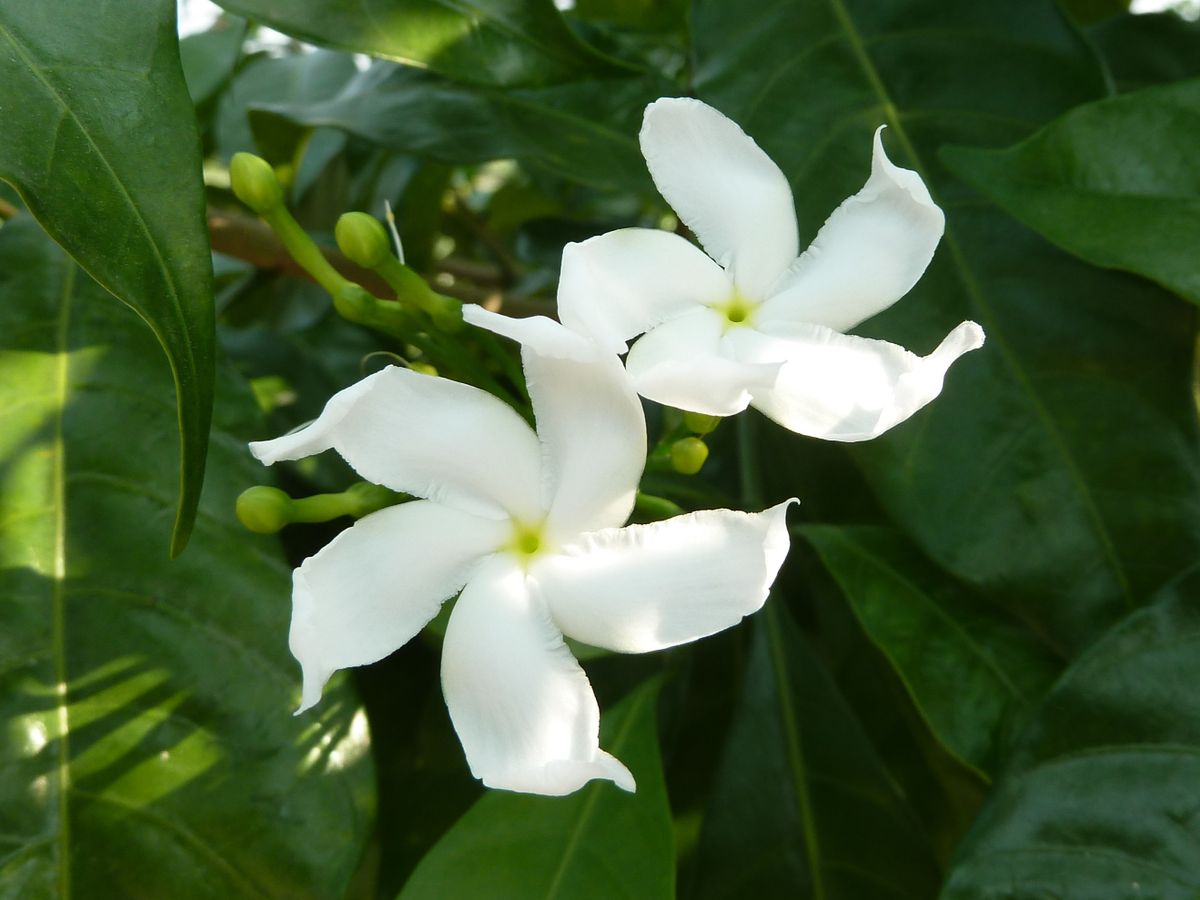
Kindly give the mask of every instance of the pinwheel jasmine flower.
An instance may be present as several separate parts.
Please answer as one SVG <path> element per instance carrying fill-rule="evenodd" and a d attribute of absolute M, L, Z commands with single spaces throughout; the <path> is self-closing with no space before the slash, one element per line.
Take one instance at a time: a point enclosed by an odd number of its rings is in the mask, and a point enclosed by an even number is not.
<path fill-rule="evenodd" d="M 490 787 L 552 795 L 570 794 L 591 779 L 607 779 L 632 792 L 635 780 L 624 765 L 598 746 L 599 710 L 588 679 L 564 643 L 563 634 L 613 651 L 639 653 L 682 644 L 731 626 L 760 607 L 789 547 L 784 503 L 757 515 L 720 509 L 697 512 L 654 524 L 626 526 L 647 453 L 641 405 L 618 360 L 551 320 L 522 326 L 545 353 L 525 347 L 523 360 L 537 423 L 537 433 L 509 406 L 477 388 L 391 366 L 334 395 L 317 420 L 298 432 L 250 446 L 267 465 L 335 448 L 363 478 L 420 498 L 364 517 L 294 571 L 290 647 L 303 669 L 302 711 L 316 704 L 331 672 L 381 659 L 414 637 L 448 598 L 461 590 L 444 635 L 441 684 L 472 773 Z"/>
<path fill-rule="evenodd" d="M 640 144 L 657 188 L 699 240 L 706 253 L 674 233 L 634 228 L 615 231 L 565 248 L 559 294 L 560 321 L 616 353 L 625 353 L 628 339 L 645 332 L 628 353 L 627 368 L 642 396 L 682 409 L 725 416 L 752 406 L 794 432 L 837 441 L 865 441 L 900 423 L 939 394 L 946 370 L 959 356 L 983 345 L 982 328 L 964 321 L 927 357 L 921 358 L 896 345 L 843 333 L 894 303 L 916 283 L 930 261 L 944 228 L 944 217 L 916 173 L 891 164 L 876 130 L 871 175 L 863 188 L 832 213 L 809 248 L 800 257 L 792 195 L 786 177 L 749 136 L 717 110 L 693 99 L 663 98 L 646 108 Z"/>

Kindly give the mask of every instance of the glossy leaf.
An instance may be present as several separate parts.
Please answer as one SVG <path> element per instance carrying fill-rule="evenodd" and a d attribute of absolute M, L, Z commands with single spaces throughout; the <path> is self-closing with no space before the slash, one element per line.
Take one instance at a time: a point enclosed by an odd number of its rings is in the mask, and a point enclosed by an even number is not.
<path fill-rule="evenodd" d="M 1200 837 L 1196 787 L 1200 782 L 1200 659 L 1200 576 L 1195 571 L 1165 591 L 1158 603 L 1132 614 L 1077 660 L 1057 684 L 1026 733 L 1008 771 L 961 848 L 942 896 L 943 900 L 975 900 L 986 897 L 1086 896 L 1090 900 L 1115 900 L 1141 896 L 1167 900 L 1192 900 L 1200 891 Z"/>
<path fill-rule="evenodd" d="M 1200 76 L 1200 21 L 1187 21 L 1173 11 L 1153 14 L 1125 14 L 1098 24 L 1089 29 L 1090 36 L 1100 51 L 1118 88 L 1124 91 Z"/>
<path fill-rule="evenodd" d="M 611 710 L 603 710 L 601 744 L 629 767 L 637 782 L 637 793 L 627 794 L 610 783 L 594 783 L 567 797 L 553 798 L 496 791 L 487 792 L 423 859 L 400 895 L 401 900 L 439 900 L 450 897 L 487 897 L 491 900 L 606 900 L 613 897 L 674 898 L 674 855 L 670 816 L 659 755 L 655 706 L 659 683 L 652 681 L 641 686 Z"/>
<path fill-rule="evenodd" d="M 180 68 L 173 3 L 139 0 L 105 5 L 103 28 L 96 25 L 96 5 L 88 2 L 46 3 L 0 0 L 0 106 L 4 111 L 4 135 L 0 143 L 0 177 L 16 187 L 30 211 L 91 276 L 145 319 L 166 352 L 176 387 L 181 438 L 179 502 L 171 543 L 172 555 L 182 551 L 192 527 L 202 483 L 211 417 L 214 343 L 211 267 L 195 115 Z"/>
<path fill-rule="evenodd" d="M 219 6 L 311 43 L 352 52 L 363 53 L 430 70 L 465 83 L 511 87 L 553 83 L 558 81 L 621 73 L 624 67 L 587 46 L 574 35 L 550 0 L 479 0 L 471 5 L 445 0 L 361 0 L 352 4 L 339 0 L 219 0 Z"/>
<path fill-rule="evenodd" d="M 1104 94 L 1106 84 L 1094 54 L 1050 0 L 1033 0 L 1015 17 L 1006 5 L 957 0 L 935 3 L 879 4 L 856 0 L 756 1 L 746 4 L 701 3 L 693 16 L 697 94 L 736 118 L 790 176 L 805 242 L 840 201 L 860 188 L 869 170 L 871 131 L 887 123 L 884 139 L 894 162 L 920 172 L 947 213 L 947 229 L 930 268 L 908 297 L 857 330 L 925 353 L 964 318 L 978 321 L 987 332 L 987 345 L 954 365 L 938 400 L 882 438 L 850 449 L 890 516 L 937 564 L 1019 609 L 1067 653 L 1079 649 L 1196 558 L 1200 548 L 1200 450 L 1190 389 L 1193 313 L 1150 284 L 1087 267 L 1049 246 L 950 176 L 936 155 L 943 145 L 1007 146 L 1068 109 Z"/>
<path fill-rule="evenodd" d="M 1200 78 L 1135 92 L 1079 107 L 1015 146 L 1000 151 L 952 147 L 943 151 L 944 162 L 991 200 L 1060 247 L 1100 267 L 1121 269 L 1145 276 L 1195 303 L 1200 303 L 1200 268 L 1196 263 L 1196 236 L 1200 234 L 1200 156 L 1194 150 L 1200 142 Z"/>
<path fill-rule="evenodd" d="M 802 530 L 838 583 L 867 634 L 891 662 L 932 731 L 955 756 L 985 776 L 993 775 L 1013 734 L 1052 681 L 1060 666 L 1028 628 L 930 565 L 916 549 L 888 529 L 806 526 Z"/>
<path fill-rule="evenodd" d="M 247 29 L 244 20 L 228 17 L 208 31 L 191 35 L 180 40 L 180 58 L 187 85 L 194 104 L 198 107 L 208 102 L 231 77 L 242 50 L 242 45 Z"/>
<path fill-rule="evenodd" d="M 287 649 L 290 571 L 273 540 L 247 534 L 233 518 L 234 498 L 263 475 L 244 447 L 247 438 L 261 436 L 249 390 L 222 368 L 211 454 L 213 464 L 189 554 L 171 563 L 158 550 L 156 537 L 170 520 L 174 474 L 164 453 L 174 416 L 163 365 L 150 337 L 28 219 L 0 228 L 0 550 L 0 887 L 4 897 L 340 898 L 362 851 L 372 808 L 372 779 L 366 720 L 345 684 L 336 687 L 317 712 L 295 719 L 300 674 Z"/>
<path fill-rule="evenodd" d="M 741 702 L 731 727 L 703 826 L 692 895 L 698 898 L 821 898 L 825 900 L 888 900 L 931 897 L 939 881 L 932 851 L 917 822 L 834 683 L 775 596 L 756 623 Z"/>
<path fill-rule="evenodd" d="M 325 103 L 257 105 L 256 130 L 279 118 L 303 126 L 337 128 L 384 147 L 460 164 L 512 157 L 566 179 L 609 190 L 650 190 L 650 181 L 636 141 L 644 105 L 673 89 L 665 80 L 651 77 L 622 78 L 516 90 L 492 90 L 462 86 L 401 68 L 377 66 L 362 75 L 338 97 Z"/>

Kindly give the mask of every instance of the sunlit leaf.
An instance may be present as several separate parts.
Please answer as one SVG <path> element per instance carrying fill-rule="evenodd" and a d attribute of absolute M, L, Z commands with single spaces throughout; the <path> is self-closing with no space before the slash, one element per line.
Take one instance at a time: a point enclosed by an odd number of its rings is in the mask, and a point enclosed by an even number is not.
<path fill-rule="evenodd" d="M 30 211 L 91 276 L 145 319 L 166 352 L 176 385 L 181 448 L 179 499 L 171 546 L 174 555 L 187 543 L 200 493 L 212 410 L 213 346 L 212 278 L 195 116 L 180 67 L 173 3 L 145 0 L 98 4 L 80 0 L 58 3 L 0 0 L 0 105 L 4 118 L 0 152 L 0 177 L 16 186 Z"/>
<path fill-rule="evenodd" d="M 233 517 L 234 497 L 263 474 L 244 448 L 247 437 L 261 437 L 250 392 L 226 369 L 221 369 L 211 451 L 212 466 L 189 554 L 171 563 L 159 550 L 157 537 L 171 518 L 174 473 L 165 452 L 174 418 L 170 389 L 149 333 L 72 263 L 27 219 L 0 228 L 0 622 L 0 893 L 7 897 L 340 898 L 363 848 L 372 805 L 368 726 L 351 692 L 336 686 L 317 712 L 295 719 L 300 674 L 287 649 L 289 570 L 272 540 L 246 534 Z"/>
<path fill-rule="evenodd" d="M 314 44 L 381 57 L 436 72 L 462 82 L 510 87 L 552 83 L 557 81 L 623 73 L 628 69 L 590 48 L 576 37 L 550 0 L 476 0 L 472 5 L 446 0 L 294 0 L 218 0 L 224 8 Z"/>
<path fill-rule="evenodd" d="M 1197 237 L 1200 233 L 1200 155 L 1194 151 L 1200 143 L 1200 81 L 1196 79 L 1122 95 L 1077 108 L 1015 146 L 1002 150 L 945 149 L 941 157 L 952 169 L 998 205 L 1059 246 L 1097 266 L 1120 269 L 1145 276 L 1193 302 L 1200 303 L 1200 269 L 1197 265 Z"/>

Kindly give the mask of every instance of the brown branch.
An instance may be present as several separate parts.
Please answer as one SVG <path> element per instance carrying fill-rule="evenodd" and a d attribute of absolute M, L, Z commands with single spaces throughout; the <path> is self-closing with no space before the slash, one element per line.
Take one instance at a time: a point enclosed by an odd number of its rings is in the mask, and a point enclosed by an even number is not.
<path fill-rule="evenodd" d="M 0 198 L 0 220 L 8 220 L 13 218 L 19 214 L 20 210 L 12 204 Z"/>

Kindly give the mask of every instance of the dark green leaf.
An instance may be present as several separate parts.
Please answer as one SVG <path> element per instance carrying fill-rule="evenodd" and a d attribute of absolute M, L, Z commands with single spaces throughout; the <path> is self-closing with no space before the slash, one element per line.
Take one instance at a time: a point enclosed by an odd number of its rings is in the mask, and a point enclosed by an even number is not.
<path fill-rule="evenodd" d="M 470 5 L 448 0 L 359 0 L 351 5 L 341 0 L 218 0 L 224 8 L 314 44 L 376 56 L 431 70 L 461 82 L 509 87 L 535 85 L 627 71 L 625 67 L 588 47 L 574 35 L 550 0 L 478 0 Z"/>
<path fill-rule="evenodd" d="M 494 90 L 466 87 L 401 68 L 377 66 L 362 75 L 333 101 L 309 104 L 259 104 L 254 121 L 280 119 L 306 126 L 338 128 L 387 148 L 461 164 L 511 157 L 569 180 L 611 190 L 649 190 L 650 181 L 637 144 L 637 134 L 645 105 L 663 94 L 676 92 L 666 81 L 651 77 L 622 78 L 516 90 Z"/>
<path fill-rule="evenodd" d="M 806 526 L 801 533 L 813 545 L 836 580 L 868 635 L 892 663 L 932 731 L 953 754 L 979 772 L 989 776 L 995 772 L 1010 736 L 1049 685 L 1059 666 L 1026 628 L 928 563 L 915 548 L 888 529 Z"/>
<path fill-rule="evenodd" d="M 237 492 L 263 476 L 243 444 L 259 431 L 250 394 L 225 367 L 220 370 L 210 473 L 190 553 L 173 563 L 156 551 L 156 536 L 171 517 L 174 472 L 160 451 L 175 417 L 154 342 L 124 307 L 103 301 L 102 293 L 28 219 L 0 229 L 0 402 L 5 423 L 0 440 L 0 777 L 0 895 L 16 898 L 277 898 L 341 897 L 365 841 L 373 800 L 366 722 L 350 692 L 336 685 L 316 713 L 294 719 L 300 673 L 287 651 L 289 572 L 273 540 L 246 534 L 232 516 Z"/>
<path fill-rule="evenodd" d="M 1200 578 L 1195 571 L 1167 590 L 1159 603 L 1132 614 L 1076 661 L 1057 684 L 1027 732 L 1011 766 L 960 851 L 942 897 L 946 900 L 979 900 L 983 898 L 1084 897 L 1099 900 L 1151 897 L 1161 900 L 1192 900 L 1200 894 L 1200 691 Z"/>
<path fill-rule="evenodd" d="M 945 149 L 941 156 L 953 170 L 998 205 L 1059 246 L 1097 266 L 1120 269 L 1145 276 L 1193 302 L 1200 303 L 1200 269 L 1197 265 L 1197 237 L 1200 233 L 1200 119 L 1200 83 L 1198 79 L 1122 95 L 1077 108 L 1015 146 L 1002 150 Z"/>
<path fill-rule="evenodd" d="M 179 502 L 171 546 L 174 555 L 185 547 L 200 494 L 212 411 L 213 345 L 212 279 L 199 148 L 193 109 L 180 68 L 173 2 L 129 0 L 98 5 L 88 2 L 49 3 L 0 0 L 0 106 L 4 111 L 4 136 L 0 143 L 0 177 L 13 184 L 46 230 L 108 291 L 134 309 L 151 328 L 168 356 L 176 385 L 181 446 Z"/>
<path fill-rule="evenodd" d="M 637 792 L 630 796 L 608 782 L 591 784 L 570 797 L 552 798 L 493 791 L 482 797 L 424 858 L 401 894 L 402 900 L 484 897 L 494 900 L 607 900 L 616 896 L 649 900 L 674 897 L 674 858 L 672 830 L 659 754 L 655 710 L 658 681 L 650 681 L 602 716 L 601 744 L 629 767 L 637 782 Z"/>
<path fill-rule="evenodd" d="M 1129 7 L 1129 0 L 1060 0 L 1064 9 L 1068 12 L 1075 21 L 1084 24 L 1096 22 L 1126 12 Z"/>
<path fill-rule="evenodd" d="M 930 897 L 940 882 L 932 851 L 915 818 L 829 676 L 776 597 L 757 621 L 741 703 L 734 719 L 703 826 L 693 896 L 700 898 L 816 898 L 820 900 L 865 900 Z"/>
<path fill-rule="evenodd" d="M 930 268 L 911 294 L 860 330 L 926 353 L 959 321 L 973 318 L 985 327 L 989 343 L 954 366 L 937 401 L 882 438 L 851 449 L 889 514 L 939 565 L 1021 609 L 1065 649 L 1081 648 L 1200 554 L 1200 450 L 1190 389 L 1193 313 L 1149 283 L 1087 267 L 1058 252 L 949 176 L 936 155 L 942 144 L 1008 145 L 1069 108 L 1104 94 L 1106 84 L 1092 53 L 1051 1 L 1030 0 L 1015 17 L 1008 5 L 956 0 L 934 3 L 883 4 L 837 0 L 756 1 L 746 4 L 702 3 L 693 18 L 698 94 L 737 119 L 788 172 L 799 208 L 802 242 L 868 176 L 871 130 L 886 122 L 885 140 L 894 161 L 919 171 L 947 212 L 947 231 Z"/>
<path fill-rule="evenodd" d="M 1090 35 L 1100 51 L 1119 89 L 1123 91 L 1200 76 L 1200 21 L 1187 21 L 1173 11 L 1153 14 L 1125 14 L 1089 28 Z"/>
<path fill-rule="evenodd" d="M 231 77 L 241 53 L 242 43 L 246 34 L 246 24 L 244 20 L 227 17 L 218 22 L 212 30 L 188 36 L 180 41 L 180 57 L 187 85 L 194 104 L 198 107 L 207 102 Z"/>

